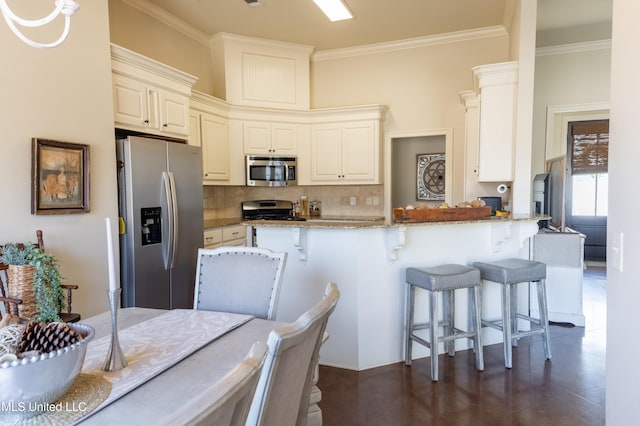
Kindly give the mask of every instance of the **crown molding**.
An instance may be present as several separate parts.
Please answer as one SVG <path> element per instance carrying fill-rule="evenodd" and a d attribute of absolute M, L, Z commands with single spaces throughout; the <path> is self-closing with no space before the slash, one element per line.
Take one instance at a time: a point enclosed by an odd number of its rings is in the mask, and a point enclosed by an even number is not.
<path fill-rule="evenodd" d="M 603 40 L 589 42 L 573 43 L 561 45 L 537 48 L 536 53 L 536 57 L 546 56 L 566 54 L 586 52 L 600 50 L 611 49 L 611 39 Z"/>
<path fill-rule="evenodd" d="M 145 73 L 147 77 L 157 84 L 166 85 L 168 81 L 174 83 L 173 90 L 184 91 L 184 87 L 188 87 L 187 95 L 191 94 L 191 88 L 198 79 L 197 77 L 147 57 L 115 44 L 111 43 L 112 72 L 130 77 L 134 77 L 139 75 L 141 71 Z"/>
<path fill-rule="evenodd" d="M 268 48 L 283 48 L 289 50 L 296 50 L 303 54 L 308 55 L 316 48 L 314 46 L 288 42 L 266 39 L 253 37 L 220 32 L 208 38 L 211 45 L 221 41 L 230 41 L 238 43 L 246 43 L 255 46 L 260 46 Z"/>
<path fill-rule="evenodd" d="M 191 25 L 152 3 L 147 0 L 121 0 L 124 2 L 175 30 L 196 41 L 208 47 L 209 45 L 209 36 L 203 32 L 195 28 Z"/>
<path fill-rule="evenodd" d="M 316 51 L 310 60 L 315 61 L 328 60 L 408 49 L 411 49 L 491 37 L 505 36 L 509 35 L 503 25 L 440 34 L 372 44 L 346 48 Z M 147 0 L 121 0 L 125 3 L 135 8 L 175 30 L 208 47 L 215 36 L 211 36 L 197 29 Z"/>
<path fill-rule="evenodd" d="M 396 41 L 379 43 L 346 48 L 318 51 L 313 54 L 312 61 L 323 61 L 388 52 L 406 49 L 412 49 L 438 45 L 492 37 L 504 36 L 509 35 L 502 25 L 471 30 L 467 30 L 406 39 Z"/>

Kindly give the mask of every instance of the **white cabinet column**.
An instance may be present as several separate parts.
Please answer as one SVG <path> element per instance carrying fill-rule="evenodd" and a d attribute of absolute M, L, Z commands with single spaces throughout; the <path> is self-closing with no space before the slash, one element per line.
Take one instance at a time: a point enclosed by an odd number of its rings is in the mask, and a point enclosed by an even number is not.
<path fill-rule="evenodd" d="M 478 66 L 473 68 L 475 89 L 479 96 L 479 131 L 478 154 L 478 182 L 512 182 L 514 175 L 513 165 L 514 163 L 516 110 L 517 102 L 517 62 L 502 63 Z"/>

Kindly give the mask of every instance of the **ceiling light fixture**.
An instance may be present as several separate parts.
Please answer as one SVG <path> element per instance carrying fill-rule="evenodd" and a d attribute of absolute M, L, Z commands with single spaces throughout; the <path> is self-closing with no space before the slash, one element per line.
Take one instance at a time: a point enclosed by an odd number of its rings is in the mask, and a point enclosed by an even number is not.
<path fill-rule="evenodd" d="M 7 4 L 6 0 L 0 0 L 0 9 L 5 20 L 10 28 L 17 37 L 30 46 L 44 49 L 57 47 L 64 42 L 68 35 L 70 27 L 70 17 L 79 9 L 79 5 L 74 0 L 55 0 L 55 9 L 47 16 L 41 19 L 31 20 L 24 19 L 19 17 L 12 12 Z M 16 24 L 25 27 L 39 27 L 50 23 L 60 15 L 65 15 L 65 24 L 62 35 L 54 43 L 41 43 L 33 41 L 27 37 L 17 28 Z"/>
<path fill-rule="evenodd" d="M 340 0 L 313 0 L 314 2 L 332 22 L 349 19 L 353 19 L 353 16 L 344 3 Z"/>

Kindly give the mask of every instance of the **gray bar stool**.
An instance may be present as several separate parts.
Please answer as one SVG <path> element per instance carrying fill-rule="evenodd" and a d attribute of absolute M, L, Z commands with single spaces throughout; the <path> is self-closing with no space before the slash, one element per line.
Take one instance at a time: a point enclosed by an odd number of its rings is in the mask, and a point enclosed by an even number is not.
<path fill-rule="evenodd" d="M 543 339 L 543 343 L 546 359 L 551 359 L 549 330 L 545 281 L 546 275 L 546 267 L 544 263 L 522 259 L 512 258 L 489 263 L 481 262 L 474 262 L 473 266 L 480 270 L 482 279 L 502 284 L 502 319 L 495 321 L 482 320 L 482 325 L 494 328 L 503 332 L 505 367 L 512 368 L 512 346 L 517 346 L 517 340 L 526 336 L 541 334 Z M 517 312 L 517 284 L 525 282 L 536 282 L 540 318 L 535 318 Z M 527 320 L 533 325 L 529 331 L 519 331 L 517 325 L 517 319 Z"/>
<path fill-rule="evenodd" d="M 431 377 L 433 381 L 438 381 L 438 344 L 444 341 L 446 350 L 451 357 L 455 355 L 454 339 L 467 338 L 473 340 L 475 355 L 476 368 L 480 371 L 484 371 L 484 364 L 481 337 L 480 287 L 481 283 L 480 273 L 478 269 L 467 266 L 454 264 L 449 264 L 440 266 L 421 268 L 410 267 L 406 269 L 406 281 L 408 288 L 406 293 L 405 342 L 405 365 L 411 365 L 412 359 L 412 344 L 414 340 L 430 349 L 431 365 Z M 455 290 L 468 288 L 471 300 L 471 316 L 472 330 L 466 332 L 455 327 Z M 415 292 L 417 286 L 429 292 L 429 321 L 422 323 L 414 323 L 414 314 Z M 427 328 L 430 330 L 429 341 L 415 335 L 414 331 Z M 438 293 L 442 293 L 443 305 L 443 320 L 439 322 L 438 303 Z M 438 336 L 438 326 L 443 326 L 443 336 Z"/>

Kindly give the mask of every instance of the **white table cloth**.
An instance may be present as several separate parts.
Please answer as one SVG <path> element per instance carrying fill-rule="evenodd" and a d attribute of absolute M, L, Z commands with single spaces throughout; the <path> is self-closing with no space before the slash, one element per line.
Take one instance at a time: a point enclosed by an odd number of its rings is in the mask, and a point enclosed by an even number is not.
<path fill-rule="evenodd" d="M 240 325 L 191 354 L 184 355 L 184 351 L 181 347 L 170 349 L 182 360 L 160 372 L 151 379 L 132 389 L 122 396 L 110 403 L 81 421 L 81 425 L 128 424 L 147 424 L 162 425 L 168 414 L 180 409 L 182 404 L 191 396 L 199 393 L 212 386 L 244 358 L 255 341 L 266 342 L 269 332 L 280 324 L 276 322 L 258 319 L 248 319 L 241 315 L 233 318 L 227 325 L 237 321 Z M 118 315 L 121 345 L 127 355 L 126 343 L 123 339 L 130 327 L 139 335 L 146 328 L 152 329 L 164 319 L 151 320 L 168 311 L 138 308 L 126 308 L 119 311 Z M 111 329 L 109 313 L 104 314 L 81 321 L 96 328 L 96 342 L 105 336 L 108 341 Z M 102 365 L 106 351 L 106 346 L 102 355 L 97 350 L 95 355 L 89 353 L 82 372 L 89 372 Z M 176 322 L 175 327 L 179 330 L 180 324 Z M 149 345 L 157 346 L 154 342 Z M 192 325 L 197 328 L 197 323 Z"/>

